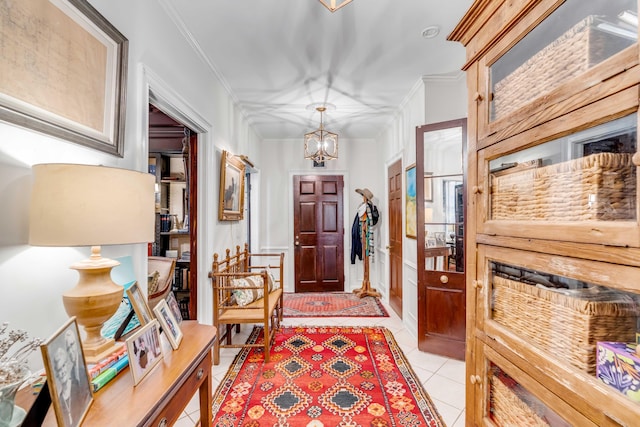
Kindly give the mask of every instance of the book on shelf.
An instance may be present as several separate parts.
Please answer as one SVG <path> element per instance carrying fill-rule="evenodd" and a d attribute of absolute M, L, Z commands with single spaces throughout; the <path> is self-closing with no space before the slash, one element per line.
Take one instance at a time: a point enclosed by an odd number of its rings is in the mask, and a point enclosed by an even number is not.
<path fill-rule="evenodd" d="M 127 350 L 126 345 L 122 344 L 123 345 L 119 345 L 118 349 L 113 352 L 108 356 L 98 362 L 94 364 L 89 364 L 87 367 L 90 380 L 95 379 L 105 371 L 127 356 Z"/>
<path fill-rule="evenodd" d="M 93 392 L 96 392 L 106 385 L 110 381 L 118 375 L 125 367 L 129 365 L 129 361 L 128 354 L 125 353 L 123 357 L 117 360 L 116 362 L 101 373 L 95 378 L 91 380 L 91 384 Z"/>

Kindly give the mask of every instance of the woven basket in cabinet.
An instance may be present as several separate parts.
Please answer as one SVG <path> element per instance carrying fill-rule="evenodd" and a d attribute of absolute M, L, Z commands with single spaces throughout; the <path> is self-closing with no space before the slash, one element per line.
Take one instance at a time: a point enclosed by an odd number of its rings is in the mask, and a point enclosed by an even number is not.
<path fill-rule="evenodd" d="M 600 28 L 606 25 L 613 25 L 605 22 L 595 16 L 591 15 L 579 22 L 557 39 L 539 51 L 508 75 L 495 84 L 493 90 L 493 118 L 497 119 L 519 108 L 532 99 L 551 91 L 562 83 L 582 73 L 612 55 L 635 43 L 635 41 L 609 32 Z"/>
<path fill-rule="evenodd" d="M 638 317 L 640 313 L 637 302 L 625 294 L 610 292 L 605 292 L 588 296 L 579 296 L 567 295 L 529 284 L 497 276 L 493 276 L 493 307 L 492 316 L 495 321 L 508 328 L 524 339 L 558 359 L 563 360 L 590 374 L 595 375 L 597 358 L 596 347 L 597 341 L 614 341 L 627 342 L 634 341 Z"/>
<path fill-rule="evenodd" d="M 497 377 L 492 375 L 490 380 L 491 386 L 491 414 L 494 421 L 500 426 L 519 426 L 546 427 L 550 426 L 537 413 L 524 402 L 505 384 Z"/>
<path fill-rule="evenodd" d="M 632 161 L 632 155 L 627 153 L 598 153 L 580 158 L 547 166 L 522 170 L 491 177 L 491 219 L 498 220 L 583 221 L 591 220 L 610 221 L 635 219 L 636 201 L 636 168 Z"/>

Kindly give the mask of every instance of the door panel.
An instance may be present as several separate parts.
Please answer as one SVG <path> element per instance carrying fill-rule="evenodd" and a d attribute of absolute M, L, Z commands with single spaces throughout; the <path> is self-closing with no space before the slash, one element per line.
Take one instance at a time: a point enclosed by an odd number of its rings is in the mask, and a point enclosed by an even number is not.
<path fill-rule="evenodd" d="M 343 176 L 321 176 L 294 176 L 294 240 L 295 288 L 295 292 L 321 292 L 344 291 L 344 250 L 343 199 Z"/>
<path fill-rule="evenodd" d="M 418 272 L 418 345 L 420 350 L 463 360 L 465 347 L 466 301 L 466 278 L 464 269 L 465 175 L 466 119 L 462 119 L 416 127 L 416 175 L 417 226 Z"/>
<path fill-rule="evenodd" d="M 388 167 L 388 189 L 389 211 L 389 245 L 387 248 L 389 252 L 389 300 L 391 308 L 402 318 L 402 306 L 403 302 L 402 283 L 402 258 L 403 254 L 402 249 L 402 191 L 403 173 L 401 160 L 399 160 Z"/>

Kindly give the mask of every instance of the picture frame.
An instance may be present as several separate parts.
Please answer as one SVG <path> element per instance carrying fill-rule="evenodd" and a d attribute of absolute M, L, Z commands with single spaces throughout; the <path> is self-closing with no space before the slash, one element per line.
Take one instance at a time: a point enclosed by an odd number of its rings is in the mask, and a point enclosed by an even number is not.
<path fill-rule="evenodd" d="M 140 328 L 126 340 L 127 350 L 129 357 L 129 364 L 131 373 L 133 378 L 134 386 L 138 384 L 164 357 L 160 337 L 160 326 L 157 320 L 155 319 Z"/>
<path fill-rule="evenodd" d="M 6 10 L 5 25 L 0 28 L 0 37 L 3 41 L 2 52 L 4 58 L 15 58 L 0 62 L 0 75 L 11 76 L 6 79 L 0 79 L 0 119 L 35 131 L 121 157 L 124 151 L 124 139 L 126 84 L 128 55 L 128 40 L 95 9 L 85 0 L 54 0 L 47 2 L 36 0 L 23 0 Z M 29 17 L 30 25 L 22 25 L 25 16 Z M 14 50 L 20 55 L 11 55 Z"/>
<path fill-rule="evenodd" d="M 220 185 L 219 198 L 219 212 L 218 219 L 221 221 L 235 221 L 243 219 L 244 207 L 244 193 L 245 165 L 241 158 L 223 150 L 221 158 Z"/>
<path fill-rule="evenodd" d="M 80 426 L 86 415 L 93 401 L 93 394 L 81 343 L 81 336 L 74 315 L 45 342 L 40 346 L 45 369 L 50 396 L 58 425 L 64 427 L 73 427 Z"/>
<path fill-rule="evenodd" d="M 145 325 L 149 323 L 154 320 L 154 316 L 149 307 L 146 298 L 142 292 L 139 286 L 137 281 L 125 290 L 130 303 L 141 325 Z"/>
<path fill-rule="evenodd" d="M 433 173 L 431 172 L 425 172 L 424 175 L 424 201 L 427 202 L 433 202 L 433 179 L 432 177 Z"/>
<path fill-rule="evenodd" d="M 178 323 L 179 324 L 181 324 L 183 320 L 179 305 L 176 299 L 174 292 L 169 292 L 165 298 L 165 302 L 166 301 L 174 316 Z"/>
<path fill-rule="evenodd" d="M 417 239 L 417 216 L 416 193 L 416 164 L 414 163 L 405 168 L 405 183 L 406 187 L 405 198 L 405 231 L 406 237 L 410 238 Z"/>
<path fill-rule="evenodd" d="M 183 335 L 178 322 L 172 311 L 165 300 L 161 300 L 153 309 L 157 319 L 161 326 L 173 350 L 177 350 L 183 337 Z"/>

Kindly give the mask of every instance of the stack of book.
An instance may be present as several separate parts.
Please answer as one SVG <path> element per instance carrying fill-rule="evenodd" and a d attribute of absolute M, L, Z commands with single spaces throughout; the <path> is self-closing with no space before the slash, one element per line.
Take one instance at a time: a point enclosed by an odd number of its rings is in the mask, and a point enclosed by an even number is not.
<path fill-rule="evenodd" d="M 103 387 L 127 366 L 128 366 L 129 362 L 126 345 L 123 344 L 115 351 L 112 354 L 95 364 L 90 364 L 87 366 L 92 389 L 96 392 Z"/>

